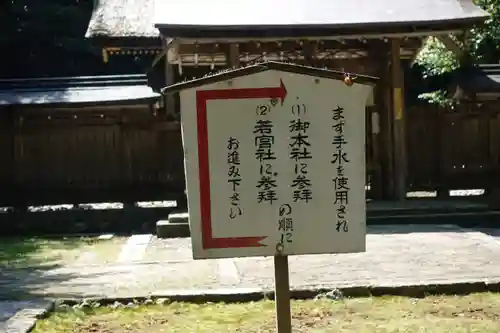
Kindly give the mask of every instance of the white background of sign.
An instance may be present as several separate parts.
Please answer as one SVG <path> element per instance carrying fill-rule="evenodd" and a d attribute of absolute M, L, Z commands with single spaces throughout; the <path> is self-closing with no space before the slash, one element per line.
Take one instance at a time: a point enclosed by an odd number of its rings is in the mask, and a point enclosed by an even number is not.
<path fill-rule="evenodd" d="M 194 88 L 187 89 L 181 92 L 181 115 L 193 255 L 195 259 L 275 255 L 282 233 L 278 231 L 279 205 L 287 203 L 292 206 L 293 230 L 292 242 L 284 244 L 284 255 L 361 252 L 365 250 L 366 218 L 365 185 L 365 105 L 372 91 L 372 86 L 356 84 L 348 86 L 341 80 L 314 77 L 300 74 L 271 70 Z M 226 249 L 203 249 L 200 206 L 200 189 L 197 128 L 196 90 L 279 87 L 281 78 L 288 93 L 282 106 L 280 101 L 271 110 L 268 116 L 258 116 L 255 111 L 258 104 L 271 104 L 269 99 L 249 99 L 215 100 L 207 102 L 207 112 L 211 199 L 211 216 L 213 237 L 240 237 L 263 236 L 268 237 L 261 242 L 265 247 L 230 248 Z M 294 161 L 289 158 L 290 140 L 289 122 L 297 117 L 292 114 L 292 106 L 297 103 L 307 105 L 307 111 L 300 119 L 310 122 L 309 141 L 313 158 L 307 161 L 313 199 L 307 203 L 294 203 L 290 186 L 294 178 Z M 343 107 L 345 119 L 344 134 L 348 144 L 343 149 L 350 161 L 345 168 L 345 174 L 349 180 L 349 201 L 347 208 L 348 232 L 337 231 L 333 179 L 336 175 L 336 168 L 331 162 L 335 148 L 331 141 L 334 135 L 332 112 L 337 106 Z M 257 119 L 273 120 L 275 141 L 274 148 L 277 158 L 272 162 L 278 185 L 277 192 L 278 201 L 272 204 L 257 202 L 260 161 L 255 158 L 254 127 Z M 243 214 L 233 220 L 229 219 L 230 200 L 233 190 L 228 182 L 227 143 L 230 136 L 237 138 L 240 143 L 239 151 L 241 162 L 240 168 L 242 180 L 239 190 Z"/>

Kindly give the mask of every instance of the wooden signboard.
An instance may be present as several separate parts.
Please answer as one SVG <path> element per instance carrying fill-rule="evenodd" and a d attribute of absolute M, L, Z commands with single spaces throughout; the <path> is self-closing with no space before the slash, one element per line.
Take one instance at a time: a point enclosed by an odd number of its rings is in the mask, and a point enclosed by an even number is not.
<path fill-rule="evenodd" d="M 278 306 L 278 326 L 282 327 L 278 332 L 289 332 L 290 322 L 288 266 L 287 255 L 365 252 L 366 217 L 365 186 L 365 106 L 372 92 L 373 78 L 351 78 L 342 73 L 272 62 L 223 73 L 170 87 L 165 90 L 180 90 L 182 128 L 193 257 L 197 259 L 267 256 L 275 256 L 276 297 Z"/>
<path fill-rule="evenodd" d="M 274 256 L 278 251 L 284 255 L 359 252 L 365 250 L 365 106 L 372 89 L 371 85 L 356 83 L 349 85 L 342 79 L 333 75 L 328 78 L 316 76 L 312 73 L 299 73 L 272 69 L 258 72 L 240 71 L 242 75 L 224 79 L 225 72 L 215 81 L 206 80 L 181 92 L 181 115 L 193 255 L 195 259 L 258 256 Z"/>

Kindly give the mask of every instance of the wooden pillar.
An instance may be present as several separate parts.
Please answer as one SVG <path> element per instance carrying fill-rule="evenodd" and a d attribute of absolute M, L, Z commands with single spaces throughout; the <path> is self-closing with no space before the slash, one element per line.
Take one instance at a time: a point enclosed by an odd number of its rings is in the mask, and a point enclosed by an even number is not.
<path fill-rule="evenodd" d="M 237 44 L 229 44 L 229 48 L 227 58 L 227 65 L 231 68 L 236 68 L 240 67 L 240 58 L 239 45 Z"/>
<path fill-rule="evenodd" d="M 367 108 L 368 111 L 366 117 L 371 119 L 367 119 L 371 124 L 370 128 L 371 130 L 369 134 L 368 132 L 365 134 L 370 136 L 371 146 L 371 151 L 369 152 L 371 155 L 371 180 L 370 182 L 372 199 L 379 200 L 383 198 L 382 185 L 383 187 L 380 147 L 380 108 L 374 107 L 373 106 Z"/>
<path fill-rule="evenodd" d="M 304 65 L 309 66 L 313 66 L 315 65 L 314 60 L 316 53 L 316 51 L 317 45 L 309 41 L 303 41 L 302 47 L 302 51 L 304 58 Z"/>
<path fill-rule="evenodd" d="M 380 78 L 375 88 L 374 94 L 375 110 L 378 114 L 379 132 L 374 139 L 373 144 L 377 146 L 379 160 L 376 162 L 380 167 L 378 174 L 378 178 L 373 185 L 378 188 L 371 190 L 377 195 L 376 199 L 389 199 L 393 198 L 394 189 L 393 178 L 393 169 L 394 165 L 393 160 L 393 146 L 392 124 L 393 126 L 391 91 L 392 90 L 390 72 L 390 49 L 387 42 L 379 41 L 371 41 L 370 50 L 370 57 L 376 68 L 375 75 Z"/>
<path fill-rule="evenodd" d="M 165 58 L 165 85 L 167 86 L 171 85 L 175 83 L 175 70 L 174 65 L 173 65 L 168 62 L 168 57 L 166 53 Z M 174 115 L 180 110 L 176 110 L 175 96 L 173 94 L 169 94 L 164 97 L 166 113 L 168 115 Z"/>
<path fill-rule="evenodd" d="M 180 100 L 178 104 L 177 102 L 180 97 L 176 94 L 167 94 L 164 98 L 166 112 L 167 118 L 180 119 Z M 171 85 L 175 83 L 176 73 L 175 74 L 176 69 L 174 65 L 170 64 L 168 60 L 168 50 L 169 46 L 166 42 L 164 45 L 165 51 L 165 85 L 167 86 Z M 188 207 L 187 196 L 187 189 L 185 188 L 183 193 L 179 193 L 176 197 L 176 201 L 177 205 L 176 210 L 183 212 L 185 212 Z M 180 129 L 179 130 L 179 136 L 181 136 Z M 184 175 L 185 178 L 185 172 Z"/>
<path fill-rule="evenodd" d="M 391 65 L 392 97 L 393 125 L 394 164 L 394 199 L 405 200 L 406 196 L 407 164 L 406 137 L 405 132 L 404 92 L 404 83 L 403 70 L 401 66 L 400 55 L 400 51 L 401 39 L 391 39 Z"/>

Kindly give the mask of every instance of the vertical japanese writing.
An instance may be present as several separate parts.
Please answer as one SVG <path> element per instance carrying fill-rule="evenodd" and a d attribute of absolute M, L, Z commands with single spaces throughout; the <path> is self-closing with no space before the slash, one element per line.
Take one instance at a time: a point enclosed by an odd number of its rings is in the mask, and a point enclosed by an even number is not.
<path fill-rule="evenodd" d="M 284 204 L 279 207 L 279 218 L 277 228 L 278 226 L 278 231 L 281 235 L 280 238 L 280 242 L 283 246 L 286 243 L 291 243 L 293 235 L 293 226 L 292 209 L 290 204 Z"/>
<path fill-rule="evenodd" d="M 256 187 L 258 191 L 257 198 L 258 203 L 267 203 L 271 204 L 278 199 L 276 190 L 277 186 L 276 178 L 278 174 L 273 171 L 273 166 L 272 161 L 276 159 L 276 154 L 273 148 L 274 148 L 275 138 L 273 133 L 274 125 L 272 121 L 268 119 L 261 119 L 269 113 L 267 112 L 262 112 L 262 109 L 270 109 L 270 107 L 266 105 L 261 105 L 256 108 L 259 110 L 258 115 L 262 117 L 256 120 L 254 127 L 254 142 L 256 150 L 255 153 L 255 157 L 260 163 L 259 171 L 260 177 L 257 183 Z"/>
<path fill-rule="evenodd" d="M 295 177 L 292 182 L 291 187 L 293 191 L 293 202 L 303 202 L 308 203 L 312 198 L 312 186 L 310 178 L 308 176 L 308 166 L 307 161 L 313 158 L 310 149 L 310 145 L 308 132 L 310 125 L 310 121 L 303 121 L 300 115 L 306 113 L 306 105 L 294 105 L 292 108 L 292 114 L 296 116 L 296 119 L 291 120 L 289 123 L 289 127 L 291 143 L 289 145 L 291 149 L 289 155 L 290 159 L 294 161 L 294 169 Z"/>
<path fill-rule="evenodd" d="M 239 189 L 242 180 L 240 172 L 240 154 L 239 149 L 240 143 L 237 139 L 233 137 L 229 137 L 227 144 L 227 153 L 228 175 L 228 183 L 230 186 L 232 192 L 229 198 L 231 204 L 229 212 L 229 218 L 234 219 L 239 216 L 243 213 L 242 209 L 240 205 L 240 194 Z"/>
<path fill-rule="evenodd" d="M 349 193 L 349 180 L 345 173 L 345 169 L 349 163 L 347 153 L 343 150 L 348 143 L 345 138 L 344 128 L 346 124 L 346 121 L 344 115 L 344 108 L 338 106 L 332 110 L 332 119 L 334 120 L 333 131 L 333 138 L 332 143 L 334 148 L 331 162 L 336 168 L 335 172 L 336 177 L 333 178 L 334 200 L 334 204 L 337 205 L 336 216 L 336 230 L 339 232 L 347 232 L 348 230 L 347 212 Z"/>

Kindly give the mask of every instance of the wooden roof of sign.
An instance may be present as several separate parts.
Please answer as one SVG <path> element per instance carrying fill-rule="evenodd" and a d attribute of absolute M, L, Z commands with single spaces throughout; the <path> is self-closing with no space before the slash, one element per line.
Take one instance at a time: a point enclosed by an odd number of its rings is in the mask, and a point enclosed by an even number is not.
<path fill-rule="evenodd" d="M 346 73 L 338 71 L 299 65 L 291 63 L 276 62 L 272 61 L 268 61 L 240 68 L 220 71 L 216 73 L 211 73 L 203 77 L 174 84 L 161 89 L 163 94 L 169 94 L 181 91 L 186 89 L 193 88 L 221 81 L 228 80 L 243 76 L 271 70 L 307 75 L 320 78 L 325 78 L 339 80 L 344 80 L 346 77 Z M 354 83 L 358 83 L 371 85 L 375 85 L 378 78 L 370 76 L 354 74 L 349 74 L 352 78 Z"/>
<path fill-rule="evenodd" d="M 214 39 L 221 38 L 247 38 L 308 37 L 368 35 L 406 34 L 426 34 L 436 31 L 464 30 L 474 24 L 483 22 L 489 15 L 470 0 L 357 0 L 343 1 L 321 0 L 234 0 L 230 1 L 222 0 L 158 0 L 155 9 L 155 25 L 164 36 L 175 38 Z"/>

